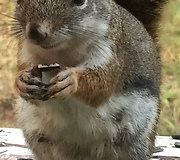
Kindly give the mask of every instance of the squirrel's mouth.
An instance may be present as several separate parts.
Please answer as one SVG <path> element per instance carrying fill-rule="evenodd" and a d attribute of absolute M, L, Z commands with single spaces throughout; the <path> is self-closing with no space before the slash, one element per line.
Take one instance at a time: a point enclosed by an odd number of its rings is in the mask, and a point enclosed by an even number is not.
<path fill-rule="evenodd" d="M 52 49 L 59 47 L 61 43 L 55 43 L 57 44 L 49 45 L 45 45 L 41 44 L 40 47 L 47 50 Z"/>

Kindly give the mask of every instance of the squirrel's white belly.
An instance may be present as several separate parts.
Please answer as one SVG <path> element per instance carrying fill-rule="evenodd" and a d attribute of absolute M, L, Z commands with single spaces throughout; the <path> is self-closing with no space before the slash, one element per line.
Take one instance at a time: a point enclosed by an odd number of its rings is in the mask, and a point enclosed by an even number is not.
<path fill-rule="evenodd" d="M 101 139 L 103 139 L 109 135 L 107 127 L 107 124 L 103 118 L 101 117 L 96 108 L 93 108 L 84 104 L 73 97 L 66 100 L 49 100 L 45 102 L 41 102 L 39 106 L 35 106 L 31 104 L 20 98 L 18 98 L 17 103 L 18 112 L 20 119 L 20 123 L 21 127 L 30 133 L 39 132 L 39 134 L 43 134 L 49 137 L 53 140 L 57 141 L 58 137 L 62 138 L 68 142 L 74 143 L 78 143 L 82 144 L 85 143 L 92 142 L 92 139 L 96 141 Z M 109 128 L 109 131 L 112 132 L 112 129 Z"/>
<path fill-rule="evenodd" d="M 158 100 L 153 97 L 144 96 L 143 98 L 142 93 L 138 93 L 134 92 L 134 93 L 128 95 L 112 96 L 109 101 L 103 106 L 97 108 L 93 108 L 79 101 L 73 96 L 65 100 L 50 100 L 40 103 L 40 106 L 34 106 L 31 104 L 20 98 L 18 98 L 17 103 L 17 108 L 20 119 L 20 123 L 25 130 L 29 132 L 37 131 L 41 134 L 45 134 L 52 139 L 57 140 L 59 136 L 65 140 L 72 143 L 79 143 L 81 144 L 99 140 L 110 138 L 110 141 L 117 133 L 117 129 L 119 128 L 123 129 L 124 127 L 130 134 L 135 134 L 139 128 L 143 128 L 148 132 L 151 130 L 157 114 L 156 109 L 157 111 Z M 118 115 L 123 117 L 117 117 L 121 120 L 117 121 L 112 119 Z"/>
<path fill-rule="evenodd" d="M 73 151 L 73 146 L 80 145 L 83 149 L 83 145 L 86 148 L 89 156 L 93 157 L 95 156 L 94 160 L 99 160 L 101 156 L 110 157 L 114 156 L 114 160 L 119 158 L 115 158 L 117 154 L 113 147 L 113 140 L 116 140 L 117 135 L 122 134 L 118 131 L 123 131 L 124 128 L 127 135 L 131 135 L 135 137 L 141 128 L 144 132 L 141 136 L 142 140 L 146 139 L 152 131 L 156 116 L 157 116 L 157 110 L 158 100 L 154 97 L 149 96 L 145 93 L 134 92 L 129 94 L 116 96 L 112 96 L 106 104 L 97 108 L 93 108 L 79 101 L 73 96 L 66 100 L 49 100 L 45 102 L 41 102 L 40 106 L 34 106 L 31 104 L 20 98 L 18 98 L 16 107 L 17 107 L 19 116 L 19 120 L 21 127 L 25 133 L 27 133 L 31 136 L 37 136 L 42 134 L 56 144 L 51 147 L 50 148 L 53 155 L 59 155 L 56 157 L 61 157 L 64 153 L 68 153 Z M 37 140 L 30 146 L 37 146 L 41 145 Z M 49 151 L 49 145 L 43 145 L 42 143 L 42 147 L 47 147 L 46 150 Z M 79 156 L 87 159 L 87 157 L 83 157 L 83 150 Z M 73 158 L 69 159 L 65 158 L 65 160 L 77 160 Z M 111 148 L 105 145 L 107 141 Z M 125 151 L 122 155 L 126 155 Z M 48 160 L 50 158 L 44 158 Z M 148 147 L 148 141 L 147 144 Z"/>

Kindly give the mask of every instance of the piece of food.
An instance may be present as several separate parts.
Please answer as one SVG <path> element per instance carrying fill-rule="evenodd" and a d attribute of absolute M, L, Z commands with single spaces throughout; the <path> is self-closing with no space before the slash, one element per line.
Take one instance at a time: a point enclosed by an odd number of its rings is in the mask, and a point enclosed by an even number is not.
<path fill-rule="evenodd" d="M 42 78 L 42 72 L 46 72 L 51 71 L 55 69 L 59 69 L 58 68 L 60 69 L 60 65 L 56 63 L 55 64 L 45 65 L 40 64 L 34 67 L 33 68 L 31 72 L 33 76 L 37 77 Z"/>
<path fill-rule="evenodd" d="M 52 71 L 52 70 L 60 68 L 60 65 L 56 63 L 54 64 L 50 64 L 49 66 L 47 65 L 43 65 L 39 64 L 37 67 L 38 70 L 42 72 Z"/>

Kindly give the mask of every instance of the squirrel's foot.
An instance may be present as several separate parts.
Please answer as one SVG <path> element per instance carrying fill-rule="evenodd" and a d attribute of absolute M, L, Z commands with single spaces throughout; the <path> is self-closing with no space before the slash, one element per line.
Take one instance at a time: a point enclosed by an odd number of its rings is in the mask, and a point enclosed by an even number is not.
<path fill-rule="evenodd" d="M 55 77 L 51 79 L 48 89 L 48 91 L 45 97 L 54 98 L 59 98 L 64 99 L 68 97 L 77 91 L 77 73 L 72 69 L 68 69 L 63 71 L 62 71 L 58 73 Z"/>
<path fill-rule="evenodd" d="M 31 70 L 24 70 L 19 72 L 17 77 L 16 78 L 15 83 L 15 87 L 20 96 L 26 100 L 43 100 L 43 95 L 47 92 L 47 88 L 46 88 L 45 84 L 43 84 L 41 79 L 32 75 Z"/>

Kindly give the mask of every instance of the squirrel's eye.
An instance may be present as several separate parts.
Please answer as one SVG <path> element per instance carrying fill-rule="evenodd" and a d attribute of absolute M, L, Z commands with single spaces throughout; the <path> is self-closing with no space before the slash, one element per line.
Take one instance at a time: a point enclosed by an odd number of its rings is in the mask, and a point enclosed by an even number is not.
<path fill-rule="evenodd" d="M 73 3 L 78 6 L 79 6 L 83 5 L 86 1 L 87 0 L 73 0 Z"/>

